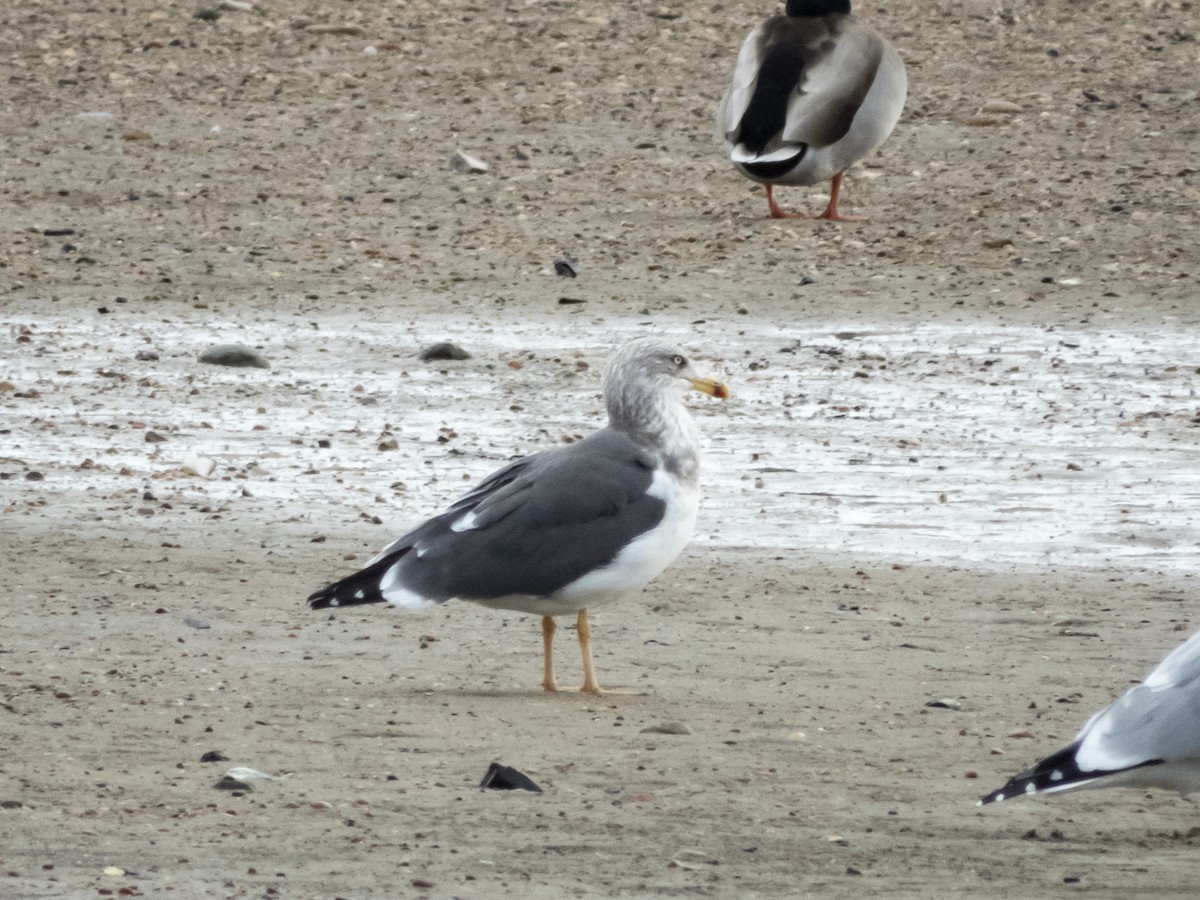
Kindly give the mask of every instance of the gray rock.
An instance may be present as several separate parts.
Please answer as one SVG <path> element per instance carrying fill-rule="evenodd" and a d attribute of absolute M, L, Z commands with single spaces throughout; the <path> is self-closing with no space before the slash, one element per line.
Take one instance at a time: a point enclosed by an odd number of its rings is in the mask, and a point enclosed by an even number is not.
<path fill-rule="evenodd" d="M 457 150 L 450 159 L 450 166 L 454 171 L 467 174 L 480 174 L 485 173 L 489 170 L 487 164 L 475 157 L 468 154 L 461 150 Z"/>
<path fill-rule="evenodd" d="M 266 358 L 253 349 L 240 344 L 227 344 L 211 348 L 200 355 L 199 360 L 202 363 L 232 367 L 251 367 L 269 369 L 270 365 Z"/>
<path fill-rule="evenodd" d="M 419 358 L 423 361 L 454 360 L 463 360 L 470 359 L 471 355 L 458 345 L 450 342 L 439 342 L 428 347 L 421 351 Z"/>

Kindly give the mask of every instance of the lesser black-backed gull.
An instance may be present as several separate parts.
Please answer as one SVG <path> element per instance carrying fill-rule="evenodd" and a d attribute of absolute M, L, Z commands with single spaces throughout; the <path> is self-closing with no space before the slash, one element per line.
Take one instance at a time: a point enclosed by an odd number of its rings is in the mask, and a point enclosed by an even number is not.
<path fill-rule="evenodd" d="M 610 424 L 584 440 L 524 457 L 495 472 L 444 511 L 390 544 L 360 571 L 309 596 L 313 609 L 379 602 L 413 609 L 426 608 L 457 598 L 487 606 L 543 616 L 544 690 L 557 691 L 551 655 L 556 616 L 575 612 L 584 670 L 583 692 L 600 693 L 591 660 L 588 608 L 614 601 L 645 586 L 674 560 L 691 536 L 698 512 L 699 439 L 695 424 L 681 399 L 688 388 L 723 399 L 728 391 L 721 382 L 699 375 L 678 347 L 661 339 L 645 338 L 629 342 L 612 356 L 604 375 L 604 397 Z"/>

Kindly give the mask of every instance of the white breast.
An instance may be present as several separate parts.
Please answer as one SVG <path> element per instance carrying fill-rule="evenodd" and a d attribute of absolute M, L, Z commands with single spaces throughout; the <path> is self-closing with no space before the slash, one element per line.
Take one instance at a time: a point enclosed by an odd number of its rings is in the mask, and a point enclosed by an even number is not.
<path fill-rule="evenodd" d="M 686 485 L 664 470 L 655 472 L 648 494 L 663 501 L 666 506 L 663 520 L 655 527 L 639 536 L 621 550 L 610 564 L 583 576 L 559 590 L 551 597 L 539 600 L 535 611 L 545 615 L 558 615 L 613 602 L 630 593 L 641 589 L 664 570 L 680 553 L 693 534 L 699 506 L 699 489 L 694 485 Z"/>

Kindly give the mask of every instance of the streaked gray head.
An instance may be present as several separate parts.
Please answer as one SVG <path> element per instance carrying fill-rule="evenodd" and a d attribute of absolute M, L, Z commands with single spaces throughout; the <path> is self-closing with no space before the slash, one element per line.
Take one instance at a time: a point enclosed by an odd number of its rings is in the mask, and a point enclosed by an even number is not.
<path fill-rule="evenodd" d="M 675 468 L 686 477 L 694 477 L 698 458 L 698 440 L 692 420 L 682 402 L 682 395 L 691 388 L 720 398 L 728 396 L 724 384 L 700 376 L 677 345 L 658 338 L 641 338 L 624 345 L 609 359 L 604 378 L 604 395 L 611 427 L 627 433 L 637 441 L 663 454 L 669 467 Z"/>

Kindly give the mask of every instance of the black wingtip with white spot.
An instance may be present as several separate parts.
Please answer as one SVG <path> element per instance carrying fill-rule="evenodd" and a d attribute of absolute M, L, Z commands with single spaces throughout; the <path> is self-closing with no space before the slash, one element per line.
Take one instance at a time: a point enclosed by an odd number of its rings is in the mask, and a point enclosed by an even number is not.
<path fill-rule="evenodd" d="M 1053 789 L 1063 790 L 1076 783 L 1093 780 L 1099 774 L 1095 772 L 1083 772 L 1076 763 L 1075 756 L 1080 744 L 1074 743 L 1041 761 L 1031 768 L 1010 779 L 1005 785 L 981 798 L 979 805 L 985 805 L 1024 795 L 1038 793 Z"/>
<path fill-rule="evenodd" d="M 1163 760 L 1157 759 L 1118 769 L 1081 770 L 1075 759 L 1081 745 L 1078 741 L 1046 758 L 1031 768 L 1014 777 L 1002 787 L 982 797 L 977 805 L 981 806 L 1021 796 L 1049 792 L 1059 792 L 1081 787 L 1091 782 L 1134 769 L 1161 764 Z"/>
<path fill-rule="evenodd" d="M 380 590 L 381 573 L 377 564 L 369 567 L 315 592 L 307 598 L 308 605 L 315 610 L 361 604 L 386 602 Z"/>

